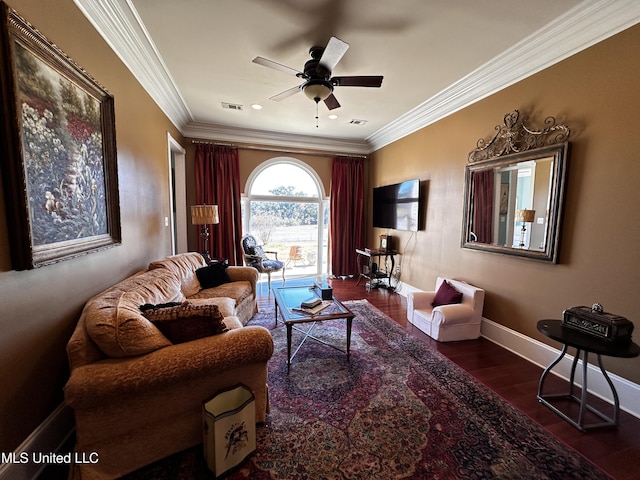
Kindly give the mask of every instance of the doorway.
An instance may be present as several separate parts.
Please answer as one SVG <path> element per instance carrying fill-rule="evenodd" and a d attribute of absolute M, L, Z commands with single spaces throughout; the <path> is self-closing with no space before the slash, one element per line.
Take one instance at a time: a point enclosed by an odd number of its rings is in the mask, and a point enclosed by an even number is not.
<path fill-rule="evenodd" d="M 186 193 L 186 177 L 185 150 L 168 132 L 168 154 L 169 170 L 170 212 L 169 225 L 171 232 L 171 254 L 188 252 L 187 237 L 187 216 Z"/>

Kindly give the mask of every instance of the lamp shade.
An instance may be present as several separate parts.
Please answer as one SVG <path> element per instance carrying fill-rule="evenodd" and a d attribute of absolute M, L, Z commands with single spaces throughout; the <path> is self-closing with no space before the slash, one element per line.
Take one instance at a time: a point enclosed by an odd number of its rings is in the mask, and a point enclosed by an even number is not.
<path fill-rule="evenodd" d="M 323 101 L 332 94 L 333 88 L 328 82 L 311 80 L 303 87 L 303 91 L 306 96 L 310 99 L 316 102 Z"/>
<path fill-rule="evenodd" d="M 219 223 L 218 206 L 216 205 L 195 205 L 191 206 L 192 222 L 193 225 L 202 225 L 217 224 Z"/>
<path fill-rule="evenodd" d="M 524 222 L 529 223 L 533 222 L 535 218 L 535 210 L 530 210 L 524 209 L 522 210 L 518 210 L 516 213 L 516 220 L 520 222 Z"/>

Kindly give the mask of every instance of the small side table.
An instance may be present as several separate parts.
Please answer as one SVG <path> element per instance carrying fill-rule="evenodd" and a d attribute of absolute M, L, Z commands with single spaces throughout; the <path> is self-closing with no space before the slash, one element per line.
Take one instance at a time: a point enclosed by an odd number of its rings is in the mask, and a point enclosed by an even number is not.
<path fill-rule="evenodd" d="M 367 281 L 366 286 L 369 293 L 372 288 L 383 287 L 390 289 L 392 288 L 392 276 L 395 266 L 395 256 L 397 252 L 392 250 L 372 249 L 356 249 L 358 268 L 359 266 L 359 277 L 356 285 L 359 285 L 361 279 L 366 277 Z M 387 262 L 390 258 L 390 268 L 388 268 Z M 367 261 L 364 265 L 361 260 L 363 258 Z M 385 268 L 381 267 L 384 262 Z M 377 257 L 378 261 L 374 262 Z"/>
<path fill-rule="evenodd" d="M 620 409 L 618 396 L 614 386 L 603 365 L 601 355 L 614 357 L 631 358 L 640 356 L 640 347 L 632 342 L 622 344 L 612 343 L 563 326 L 561 320 L 548 320 L 540 320 L 537 324 L 537 329 L 546 336 L 563 344 L 563 348 L 560 354 L 544 371 L 539 382 L 537 398 L 539 402 L 549 408 L 575 427 L 582 431 L 601 427 L 618 426 Z M 613 416 L 610 417 L 587 403 L 587 377 L 588 353 L 596 353 L 600 369 L 612 392 L 613 398 Z M 550 372 L 562 359 L 567 352 L 569 346 L 576 348 L 576 354 L 572 363 L 568 393 L 544 394 L 543 390 L 545 379 Z M 550 402 L 553 399 L 562 399 L 576 402 L 580 405 L 577 422 Z M 574 394 L 574 382 L 576 366 L 582 352 L 582 386 L 580 398 Z M 603 422 L 585 424 L 585 414 L 587 410 L 599 417 Z"/>

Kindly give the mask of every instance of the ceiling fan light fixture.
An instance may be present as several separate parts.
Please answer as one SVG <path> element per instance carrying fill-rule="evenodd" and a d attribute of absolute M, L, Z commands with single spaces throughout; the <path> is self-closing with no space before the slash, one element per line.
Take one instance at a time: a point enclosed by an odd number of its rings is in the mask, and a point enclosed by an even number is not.
<path fill-rule="evenodd" d="M 326 47 L 315 46 L 310 48 L 311 59 L 305 63 L 303 72 L 261 57 L 256 57 L 252 62 L 307 80 L 300 85 L 291 88 L 271 97 L 271 100 L 280 101 L 302 91 L 308 98 L 316 103 L 316 115 L 320 101 L 324 102 L 328 110 L 333 110 L 341 107 L 340 103 L 333 94 L 334 87 L 338 86 L 361 87 L 381 87 L 383 77 L 379 75 L 373 76 L 342 76 L 332 77 L 332 72 L 349 47 L 349 44 L 335 37 L 331 37 Z"/>
<path fill-rule="evenodd" d="M 333 86 L 325 81 L 317 81 L 311 80 L 304 85 L 303 90 L 304 94 L 310 99 L 317 103 L 324 100 L 330 96 L 333 90 Z"/>

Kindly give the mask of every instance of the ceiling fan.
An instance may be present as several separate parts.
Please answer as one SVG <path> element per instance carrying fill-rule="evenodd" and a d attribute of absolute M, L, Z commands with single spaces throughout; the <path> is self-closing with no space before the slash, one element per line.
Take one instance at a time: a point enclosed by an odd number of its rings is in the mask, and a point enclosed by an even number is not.
<path fill-rule="evenodd" d="M 335 37 L 331 37 L 326 47 L 312 46 L 309 51 L 311 59 L 306 62 L 302 72 L 262 57 L 256 57 L 253 61 L 254 63 L 278 70 L 305 80 L 302 84 L 289 89 L 269 98 L 273 100 L 280 101 L 301 91 L 317 104 L 322 100 L 330 111 L 341 106 L 333 93 L 334 87 L 339 86 L 372 87 L 380 87 L 384 76 L 331 76 L 333 70 L 349 48 L 349 44 Z"/>

